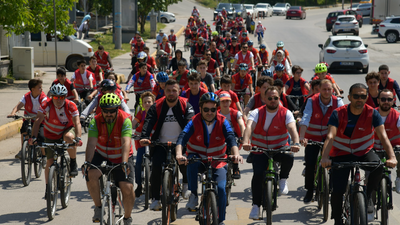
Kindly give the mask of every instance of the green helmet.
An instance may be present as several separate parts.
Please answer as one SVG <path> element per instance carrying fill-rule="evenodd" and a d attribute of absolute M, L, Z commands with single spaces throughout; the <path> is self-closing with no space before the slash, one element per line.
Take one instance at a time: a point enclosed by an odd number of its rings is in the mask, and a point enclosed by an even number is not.
<path fill-rule="evenodd" d="M 212 34 L 212 36 L 218 36 L 218 31 L 213 31 Z"/>
<path fill-rule="evenodd" d="M 99 101 L 100 108 L 112 108 L 119 107 L 121 104 L 121 99 L 116 94 L 112 93 L 107 93 L 101 97 L 100 102 Z"/>
<path fill-rule="evenodd" d="M 320 63 L 316 65 L 315 69 L 315 73 L 320 73 L 327 72 L 327 65 L 326 67 L 325 63 Z"/>

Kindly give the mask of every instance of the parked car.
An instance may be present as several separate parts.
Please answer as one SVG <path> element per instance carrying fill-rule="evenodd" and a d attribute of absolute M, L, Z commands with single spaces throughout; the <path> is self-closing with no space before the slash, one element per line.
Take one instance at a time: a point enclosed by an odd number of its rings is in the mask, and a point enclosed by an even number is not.
<path fill-rule="evenodd" d="M 258 17 L 266 17 L 270 16 L 270 18 L 273 14 L 273 10 L 272 6 L 268 3 L 257 3 L 255 6 L 255 13 L 257 16 Z"/>
<path fill-rule="evenodd" d="M 174 22 L 176 21 L 175 14 L 168 12 L 160 11 L 160 21 L 163 23 L 167 23 Z M 147 15 L 146 20 L 150 20 L 150 14 L 151 12 Z"/>
<path fill-rule="evenodd" d="M 371 11 L 372 5 L 371 3 L 368 3 L 364 4 L 359 4 L 356 9 L 357 12 L 361 12 L 359 13 L 363 16 L 369 16 L 371 15 Z"/>
<path fill-rule="evenodd" d="M 397 17 L 387 17 L 385 21 L 381 22 L 379 25 L 379 35 L 385 37 L 388 43 L 395 43 L 400 40 L 400 16 L 395 16 Z"/>
<path fill-rule="evenodd" d="M 287 10 L 292 6 L 288 3 L 276 3 L 273 7 L 273 14 L 280 15 L 286 15 Z"/>
<path fill-rule="evenodd" d="M 249 14 L 251 18 L 255 18 L 255 14 L 256 16 L 254 8 L 255 7 L 254 4 L 244 4 L 244 6 L 245 10 L 244 8 L 243 18 L 247 18 L 247 14 L 249 13 L 251 14 Z"/>
<path fill-rule="evenodd" d="M 368 45 L 364 44 L 362 39 L 358 36 L 331 36 L 326 40 L 325 44 L 321 44 L 317 45 L 321 48 L 319 55 L 319 62 L 326 62 L 329 66 L 329 71 L 336 69 L 355 69 L 362 70 L 363 73 L 368 73 L 369 65 L 369 55 L 367 49 Z"/>
<path fill-rule="evenodd" d="M 359 4 L 360 3 L 351 3 L 353 4 L 349 7 L 347 8 L 349 9 L 356 10 Z"/>
<path fill-rule="evenodd" d="M 332 30 L 332 35 L 336 35 L 339 33 L 353 33 L 353 34 L 358 36 L 359 34 L 359 24 L 354 15 L 341 15 L 337 17 L 337 21 L 334 24 Z"/>
<path fill-rule="evenodd" d="M 244 14 L 244 9 L 245 9 L 243 4 L 232 4 L 234 9 L 234 12 L 233 13 L 235 17 L 240 13 L 240 15 L 242 18 L 246 17 L 242 14 Z"/>
<path fill-rule="evenodd" d="M 217 15 L 218 15 L 218 13 L 222 11 L 222 10 L 224 7 L 227 12 L 228 12 L 228 16 L 230 19 L 233 15 L 233 10 L 234 8 L 232 4 L 230 3 L 219 3 L 217 7 L 215 8 L 214 9 L 213 16 L 213 20 L 215 20 Z"/>
<path fill-rule="evenodd" d="M 359 23 L 359 27 L 361 28 L 363 23 L 363 18 L 361 14 L 354 10 L 337 10 L 339 11 L 334 11 L 329 13 L 326 19 L 326 29 L 327 31 L 331 31 L 333 25 L 336 21 L 337 20 L 337 16 L 342 15 L 354 15 Z"/>
<path fill-rule="evenodd" d="M 305 19 L 306 17 L 306 12 L 304 8 L 300 6 L 291 6 L 286 13 L 286 19 L 290 19 L 294 17 L 297 17 L 301 19 Z"/>

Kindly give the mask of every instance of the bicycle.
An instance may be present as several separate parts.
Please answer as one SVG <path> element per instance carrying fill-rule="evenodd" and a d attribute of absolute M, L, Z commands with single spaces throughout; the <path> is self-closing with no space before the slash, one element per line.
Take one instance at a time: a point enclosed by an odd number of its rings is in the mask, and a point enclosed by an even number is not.
<path fill-rule="evenodd" d="M 244 95 L 245 95 L 247 94 L 245 90 L 244 92 L 242 91 L 238 92 L 234 92 L 237 94 L 239 101 L 240 106 L 242 109 L 242 111 L 245 107 L 244 99 Z"/>
<path fill-rule="evenodd" d="M 84 119 L 81 119 L 81 125 L 85 133 L 88 133 L 88 129 L 91 121 L 94 117 L 94 114 L 93 113 L 89 113 Z"/>
<path fill-rule="evenodd" d="M 316 190 L 314 199 L 317 201 L 318 205 L 318 210 L 323 210 L 323 220 L 325 223 L 328 219 L 329 211 L 329 178 L 327 169 L 323 168 L 320 163 L 322 157 L 321 155 L 324 142 L 320 142 L 316 141 L 308 140 L 308 145 L 316 145 L 320 147 L 320 151 L 317 160 L 315 173 L 314 180 L 314 189 Z"/>
<path fill-rule="evenodd" d="M 55 143 L 43 143 L 38 142 L 38 146 L 42 148 L 47 148 L 54 152 L 54 160 L 53 164 L 49 167 L 49 178 L 47 186 L 46 200 L 47 204 L 47 213 L 49 220 L 54 219 L 56 208 L 58 196 L 58 190 L 60 191 L 60 195 L 62 208 L 68 207 L 70 195 L 71 191 L 72 179 L 69 175 L 70 173 L 69 168 L 70 158 L 64 153 L 68 148 L 75 145 L 75 143 L 71 144 L 67 144 L 64 140 L 61 144 Z M 60 162 L 56 161 L 60 158 Z"/>
<path fill-rule="evenodd" d="M 201 199 L 198 211 L 195 220 L 198 221 L 200 225 L 218 225 L 219 222 L 218 217 L 217 194 L 216 182 L 212 180 L 213 175 L 213 171 L 212 162 L 218 161 L 223 162 L 229 162 L 232 160 L 229 158 L 203 157 L 205 158 L 191 158 L 187 159 L 188 163 L 199 162 L 205 166 L 205 171 L 200 177 L 202 188 Z"/>
<path fill-rule="evenodd" d="M 253 147 L 249 152 L 261 152 L 265 154 L 268 158 L 268 166 L 266 172 L 265 179 L 263 187 L 263 193 L 262 204 L 263 208 L 262 215 L 266 210 L 266 221 L 267 225 L 272 225 L 272 212 L 276 210 L 277 206 L 277 202 L 278 188 L 277 190 L 278 182 L 278 173 L 276 169 L 276 165 L 273 159 L 273 155 L 277 153 L 282 153 L 291 151 L 289 146 L 285 146 L 279 149 L 268 149 L 257 147 Z"/>
<path fill-rule="evenodd" d="M 184 51 L 187 52 L 185 51 L 190 51 L 191 47 L 191 39 L 189 38 L 185 38 L 184 47 Z"/>
<path fill-rule="evenodd" d="M 263 35 L 260 35 L 265 33 L 263 32 L 256 32 L 255 36 L 256 35 L 257 35 L 258 45 L 261 45 L 263 42 Z"/>
<path fill-rule="evenodd" d="M 363 225 L 368 223 L 367 214 L 367 205 L 366 186 L 361 184 L 361 180 L 360 169 L 361 166 L 368 167 L 376 167 L 383 166 L 383 164 L 380 160 L 379 162 L 332 162 L 331 167 L 333 169 L 350 168 L 351 179 L 348 184 L 346 190 L 344 197 L 343 209 L 342 216 L 344 224 L 353 224 L 357 225 L 359 224 Z"/>
<path fill-rule="evenodd" d="M 32 129 L 33 121 L 37 116 L 30 117 L 26 116 L 20 116 L 16 115 L 8 118 L 13 118 L 16 120 L 22 118 L 29 121 L 27 129 L 26 134 L 23 135 L 23 143 L 21 149 L 21 159 L 20 157 L 21 165 L 21 173 L 22 183 L 26 186 L 30 185 L 32 170 L 32 162 L 34 165 L 34 169 L 35 177 L 38 178 L 41 176 L 42 170 L 47 162 L 43 161 L 41 149 L 37 147 L 29 145 L 28 141 L 32 134 Z"/>
<path fill-rule="evenodd" d="M 100 186 L 100 191 L 102 202 L 101 215 L 100 224 L 102 225 L 106 224 L 107 225 L 121 224 L 124 217 L 124 211 L 121 191 L 116 185 L 114 181 L 112 171 L 118 167 L 124 167 L 125 177 L 127 180 L 127 166 L 122 164 L 112 165 L 107 165 L 107 161 L 103 161 L 99 167 L 89 162 L 84 162 L 83 166 L 85 170 L 86 175 L 88 166 L 93 167 L 101 172 L 101 177 L 99 178 Z M 88 177 L 86 177 L 86 181 L 88 181 Z"/>

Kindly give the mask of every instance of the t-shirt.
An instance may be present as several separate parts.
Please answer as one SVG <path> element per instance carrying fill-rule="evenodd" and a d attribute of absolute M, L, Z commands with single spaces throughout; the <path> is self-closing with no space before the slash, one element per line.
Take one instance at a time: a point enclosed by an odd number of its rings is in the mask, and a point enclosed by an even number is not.
<path fill-rule="evenodd" d="M 191 104 L 194 110 L 195 114 L 199 113 L 200 111 L 199 107 L 200 95 L 200 90 L 197 95 L 192 95 L 194 94 L 190 93 L 190 98 L 188 98 L 188 102 Z M 186 99 L 186 91 L 182 91 L 181 97 L 185 97 Z"/>
<path fill-rule="evenodd" d="M 65 105 L 59 109 L 57 107 L 53 106 L 55 108 L 56 114 L 59 120 L 62 124 L 67 125 L 69 121 L 67 115 L 67 113 L 73 117 L 79 116 L 79 112 L 75 103 L 71 102 L 70 101 L 69 110 L 68 112 L 65 112 Z M 45 102 L 44 102 L 38 111 L 42 112 L 43 114 L 47 115 L 47 118 L 49 118 L 50 110 L 49 101 Z"/>
<path fill-rule="evenodd" d="M 267 131 L 273 119 L 277 113 L 279 111 L 273 112 L 275 113 L 270 113 L 267 111 L 266 119 L 264 125 L 264 130 Z M 255 122 L 256 123 L 258 123 L 259 111 L 258 107 L 257 109 L 254 110 L 250 112 L 250 114 L 248 118 L 248 120 L 251 120 Z M 291 111 L 287 110 L 285 122 L 286 126 L 287 125 L 292 122 L 296 122 L 295 121 L 294 117 Z"/>
<path fill-rule="evenodd" d="M 241 51 L 239 52 L 235 55 L 235 59 L 238 60 L 239 58 L 239 54 L 242 54 L 243 56 L 243 60 L 244 59 L 246 55 L 245 54 L 244 56 Z M 250 51 L 246 54 L 250 54 L 250 57 L 248 58 L 253 58 L 254 56 L 252 52 Z"/>
<path fill-rule="evenodd" d="M 219 113 L 224 116 L 225 116 L 226 120 L 228 120 L 229 123 L 231 127 L 233 127 L 232 124 L 232 120 L 229 112 L 227 115 L 223 114 L 222 113 L 222 112 Z M 237 116 L 236 120 L 239 120 L 240 118 L 243 114 L 239 111 L 237 112 Z"/>
<path fill-rule="evenodd" d="M 249 100 L 246 106 L 248 108 L 252 110 L 255 106 L 255 99 L 253 95 Z M 264 102 L 263 105 L 265 104 Z"/>
<path fill-rule="evenodd" d="M 40 108 L 40 107 L 42 103 L 43 102 L 47 100 L 47 97 L 44 97 L 42 100 L 42 102 L 39 102 L 39 99 L 40 95 L 39 95 L 35 98 L 34 99 L 31 93 L 30 96 L 33 107 L 32 105 L 32 111 L 33 113 L 37 113 Z M 24 104 L 24 105 L 26 104 L 25 95 L 21 98 L 20 102 Z"/>
<path fill-rule="evenodd" d="M 290 94 L 289 92 L 289 95 L 294 95 L 298 96 L 303 95 L 301 91 L 300 80 L 296 82 L 296 81 L 293 80 L 294 82 L 293 88 Z M 289 88 L 290 86 L 290 81 L 288 81 L 287 80 L 286 84 Z M 308 83 L 307 81 L 304 83 Z"/>
<path fill-rule="evenodd" d="M 347 105 L 348 109 L 348 120 L 344 135 L 351 137 L 354 129 L 359 118 L 361 114 L 359 115 L 355 115 L 351 113 L 350 108 L 349 110 L 350 105 Z M 377 127 L 383 124 L 383 120 L 378 111 L 374 109 L 372 117 L 372 126 Z M 339 125 L 338 113 L 337 110 L 334 110 L 331 115 L 328 124 L 333 126 L 338 127 Z"/>
<path fill-rule="evenodd" d="M 204 78 L 201 78 L 201 81 L 206 84 L 209 91 L 211 92 L 211 86 L 214 85 L 214 80 L 211 74 L 206 72 L 206 74 Z"/>
<path fill-rule="evenodd" d="M 160 138 L 160 142 L 164 143 L 169 142 L 176 142 L 180 133 L 182 132 L 182 129 L 179 124 L 176 118 L 173 113 L 172 108 L 169 108 L 169 109 L 165 117 L 165 119 L 163 125 L 162 125 L 159 138 Z"/>
<path fill-rule="evenodd" d="M 400 115 L 397 122 L 397 125 L 395 126 L 400 127 Z M 385 123 L 387 116 L 383 117 L 381 117 L 383 122 L 384 123 Z"/>
<path fill-rule="evenodd" d="M 91 73 L 90 77 L 89 75 L 89 79 L 88 80 L 86 75 L 87 73 L 86 69 L 84 73 L 85 74 L 81 74 L 82 80 L 85 85 L 88 85 L 89 84 L 89 80 L 92 81 L 94 79 Z M 76 79 L 75 74 L 75 73 L 73 74 L 71 79 Z"/>
<path fill-rule="evenodd" d="M 211 134 L 214 127 L 215 123 L 211 123 L 213 124 L 207 125 L 207 127 L 209 135 Z"/>
<path fill-rule="evenodd" d="M 132 137 L 132 123 L 130 119 L 125 119 L 124 123 L 123 124 L 121 133 L 121 137 Z M 88 137 L 93 137 L 97 138 L 98 136 L 98 131 L 96 122 L 94 118 L 90 121 L 89 128 Z M 109 124 L 108 123 L 106 124 L 107 128 L 109 134 L 111 134 L 113 128 L 116 122 L 115 120 L 113 123 Z"/>

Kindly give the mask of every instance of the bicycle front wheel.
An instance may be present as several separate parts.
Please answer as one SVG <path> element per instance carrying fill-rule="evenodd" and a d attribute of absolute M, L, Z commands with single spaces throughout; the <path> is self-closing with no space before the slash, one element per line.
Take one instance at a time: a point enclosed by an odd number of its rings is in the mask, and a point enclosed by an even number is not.
<path fill-rule="evenodd" d="M 381 210 L 380 208 L 381 214 L 381 225 L 385 225 L 389 224 L 388 209 L 388 205 L 389 197 L 388 191 L 387 180 L 383 177 L 380 184 L 381 196 Z"/>
<path fill-rule="evenodd" d="M 31 171 L 32 167 L 31 162 L 32 164 L 31 157 L 31 148 L 26 139 L 23 143 L 21 151 L 21 171 L 22 181 L 24 185 L 24 186 L 28 186 L 30 184 L 31 178 Z"/>
<path fill-rule="evenodd" d="M 47 205 L 47 213 L 49 220 L 55 219 L 54 218 L 54 217 L 56 209 L 58 194 L 58 174 L 56 170 L 56 166 L 52 165 L 50 168 L 49 175 L 49 180 L 48 180 L 46 197 Z"/>
<path fill-rule="evenodd" d="M 71 191 L 72 179 L 69 175 L 67 168 L 68 164 L 69 163 L 64 162 L 64 165 L 61 172 L 60 181 L 59 183 L 60 187 L 60 192 L 61 204 L 63 208 L 69 207 L 68 206 L 69 200 Z"/>
<path fill-rule="evenodd" d="M 218 210 L 217 206 L 216 197 L 215 193 L 212 191 L 207 191 L 206 195 L 205 196 L 205 202 L 206 203 L 202 204 L 203 208 L 202 218 L 201 218 L 203 222 L 202 224 L 209 225 L 218 225 Z"/>
<path fill-rule="evenodd" d="M 32 151 L 34 151 L 34 169 L 35 177 L 38 178 L 40 177 L 42 172 L 43 166 L 43 161 L 44 159 L 42 157 L 41 149 L 39 148 L 32 147 Z"/>
<path fill-rule="evenodd" d="M 170 171 L 165 169 L 163 177 L 162 190 L 162 194 L 161 198 L 162 202 L 162 223 L 163 225 L 167 225 L 170 224 L 171 220 L 171 208 L 173 207 L 170 203 L 172 202 L 169 202 L 171 195 L 172 177 L 172 175 Z"/>
<path fill-rule="evenodd" d="M 142 169 L 144 173 L 144 184 L 145 200 L 145 204 L 144 208 L 147 209 L 148 209 L 149 205 L 150 193 L 150 163 L 148 158 L 146 157 L 143 158 L 143 163 L 144 165 Z"/>
<path fill-rule="evenodd" d="M 266 223 L 267 225 L 271 225 L 272 223 L 272 216 L 273 198 L 273 181 L 271 180 L 267 180 L 265 188 L 265 196 L 264 198 L 265 202 L 266 216 Z"/>
<path fill-rule="evenodd" d="M 353 224 L 356 225 L 366 225 L 367 223 L 366 207 L 365 200 L 364 196 L 362 192 L 357 192 L 353 197 L 353 207 L 352 220 L 354 221 Z"/>
<path fill-rule="evenodd" d="M 112 207 L 112 203 L 111 196 L 109 195 L 105 195 L 103 198 L 102 202 L 101 217 L 100 221 L 100 225 L 113 225 L 115 221 L 114 213 L 113 212 Z"/>

